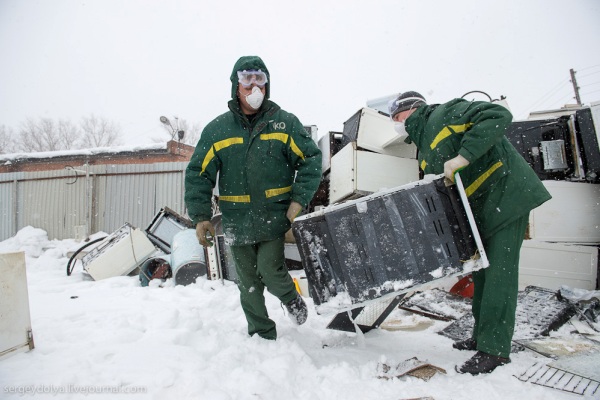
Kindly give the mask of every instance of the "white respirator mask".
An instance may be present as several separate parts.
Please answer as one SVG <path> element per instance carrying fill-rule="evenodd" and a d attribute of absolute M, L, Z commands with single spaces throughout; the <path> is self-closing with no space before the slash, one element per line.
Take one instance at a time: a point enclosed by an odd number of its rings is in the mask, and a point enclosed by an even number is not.
<path fill-rule="evenodd" d="M 394 125 L 394 129 L 401 139 L 404 139 L 409 136 L 408 135 L 407 131 L 406 131 L 404 122 L 395 122 Z"/>
<path fill-rule="evenodd" d="M 258 110 L 261 106 L 263 102 L 264 98 L 264 95 L 259 87 L 255 86 L 254 86 L 251 93 L 252 94 L 246 95 L 246 99 L 248 103 L 253 109 Z"/>

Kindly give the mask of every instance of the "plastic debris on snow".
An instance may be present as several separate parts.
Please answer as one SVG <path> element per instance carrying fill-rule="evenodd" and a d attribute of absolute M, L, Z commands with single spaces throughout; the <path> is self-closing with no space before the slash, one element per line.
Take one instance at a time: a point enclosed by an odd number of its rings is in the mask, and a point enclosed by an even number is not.
<path fill-rule="evenodd" d="M 379 363 L 377 368 L 378 370 L 378 379 L 385 379 L 400 378 L 406 375 L 412 376 L 427 381 L 433 377 L 437 373 L 441 373 L 446 374 L 446 371 L 442 368 L 433 365 L 427 362 L 421 361 L 415 357 L 404 361 L 394 366 L 391 366 L 385 363 Z"/>

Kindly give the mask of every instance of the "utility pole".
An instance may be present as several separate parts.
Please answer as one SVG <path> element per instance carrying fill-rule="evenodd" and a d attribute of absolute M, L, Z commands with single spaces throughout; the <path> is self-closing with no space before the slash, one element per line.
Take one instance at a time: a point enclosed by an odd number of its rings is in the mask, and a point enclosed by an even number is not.
<path fill-rule="evenodd" d="M 572 69 L 570 69 L 571 81 L 572 82 L 575 94 L 575 98 L 577 102 L 577 105 L 581 106 L 582 105 L 579 93 L 579 89 L 575 76 L 575 71 Z"/>

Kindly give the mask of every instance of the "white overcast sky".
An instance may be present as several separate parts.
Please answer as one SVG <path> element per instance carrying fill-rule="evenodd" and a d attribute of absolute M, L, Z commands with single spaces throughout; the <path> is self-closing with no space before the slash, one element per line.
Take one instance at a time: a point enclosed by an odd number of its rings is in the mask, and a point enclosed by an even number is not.
<path fill-rule="evenodd" d="M 159 120 L 160 115 L 175 116 L 204 125 L 225 110 L 230 94 L 229 76 L 234 63 L 241 55 L 260 55 L 271 72 L 271 99 L 300 118 L 303 123 L 318 125 L 319 134 L 342 130 L 344 122 L 369 100 L 405 90 L 419 90 L 431 104 L 443 102 L 473 90 L 485 91 L 495 98 L 505 95 L 516 119 L 524 119 L 530 111 L 555 108 L 574 101 L 569 69 L 575 69 L 584 105 L 600 100 L 600 0 L 409 0 L 341 0 L 267 1 L 213 0 L 0 0 L 0 124 L 15 129 L 28 117 L 70 118 L 73 122 L 93 113 L 121 124 L 124 144 L 151 143 L 151 138 L 164 135 Z"/>

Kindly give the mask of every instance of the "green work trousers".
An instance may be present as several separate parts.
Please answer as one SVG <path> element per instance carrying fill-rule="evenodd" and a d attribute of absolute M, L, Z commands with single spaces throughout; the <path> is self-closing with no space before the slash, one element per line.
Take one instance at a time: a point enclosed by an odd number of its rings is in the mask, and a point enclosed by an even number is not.
<path fill-rule="evenodd" d="M 285 305 L 296 297 L 295 285 L 285 265 L 284 246 L 284 237 L 277 239 L 244 246 L 230 246 L 236 268 L 241 305 L 248 323 L 248 332 L 250 336 L 257 334 L 262 338 L 275 340 L 277 336 L 275 322 L 269 318 L 265 303 L 264 287 Z"/>
<path fill-rule="evenodd" d="M 474 292 L 472 306 L 472 310 L 475 322 L 474 326 L 473 337 L 477 342 L 477 350 L 493 355 L 507 358 L 509 357 L 514 329 L 518 290 L 518 271 L 520 251 L 524 238 L 529 216 L 529 212 L 500 231 L 483 240 L 483 244 L 490 263 L 490 267 L 473 272 Z"/>

